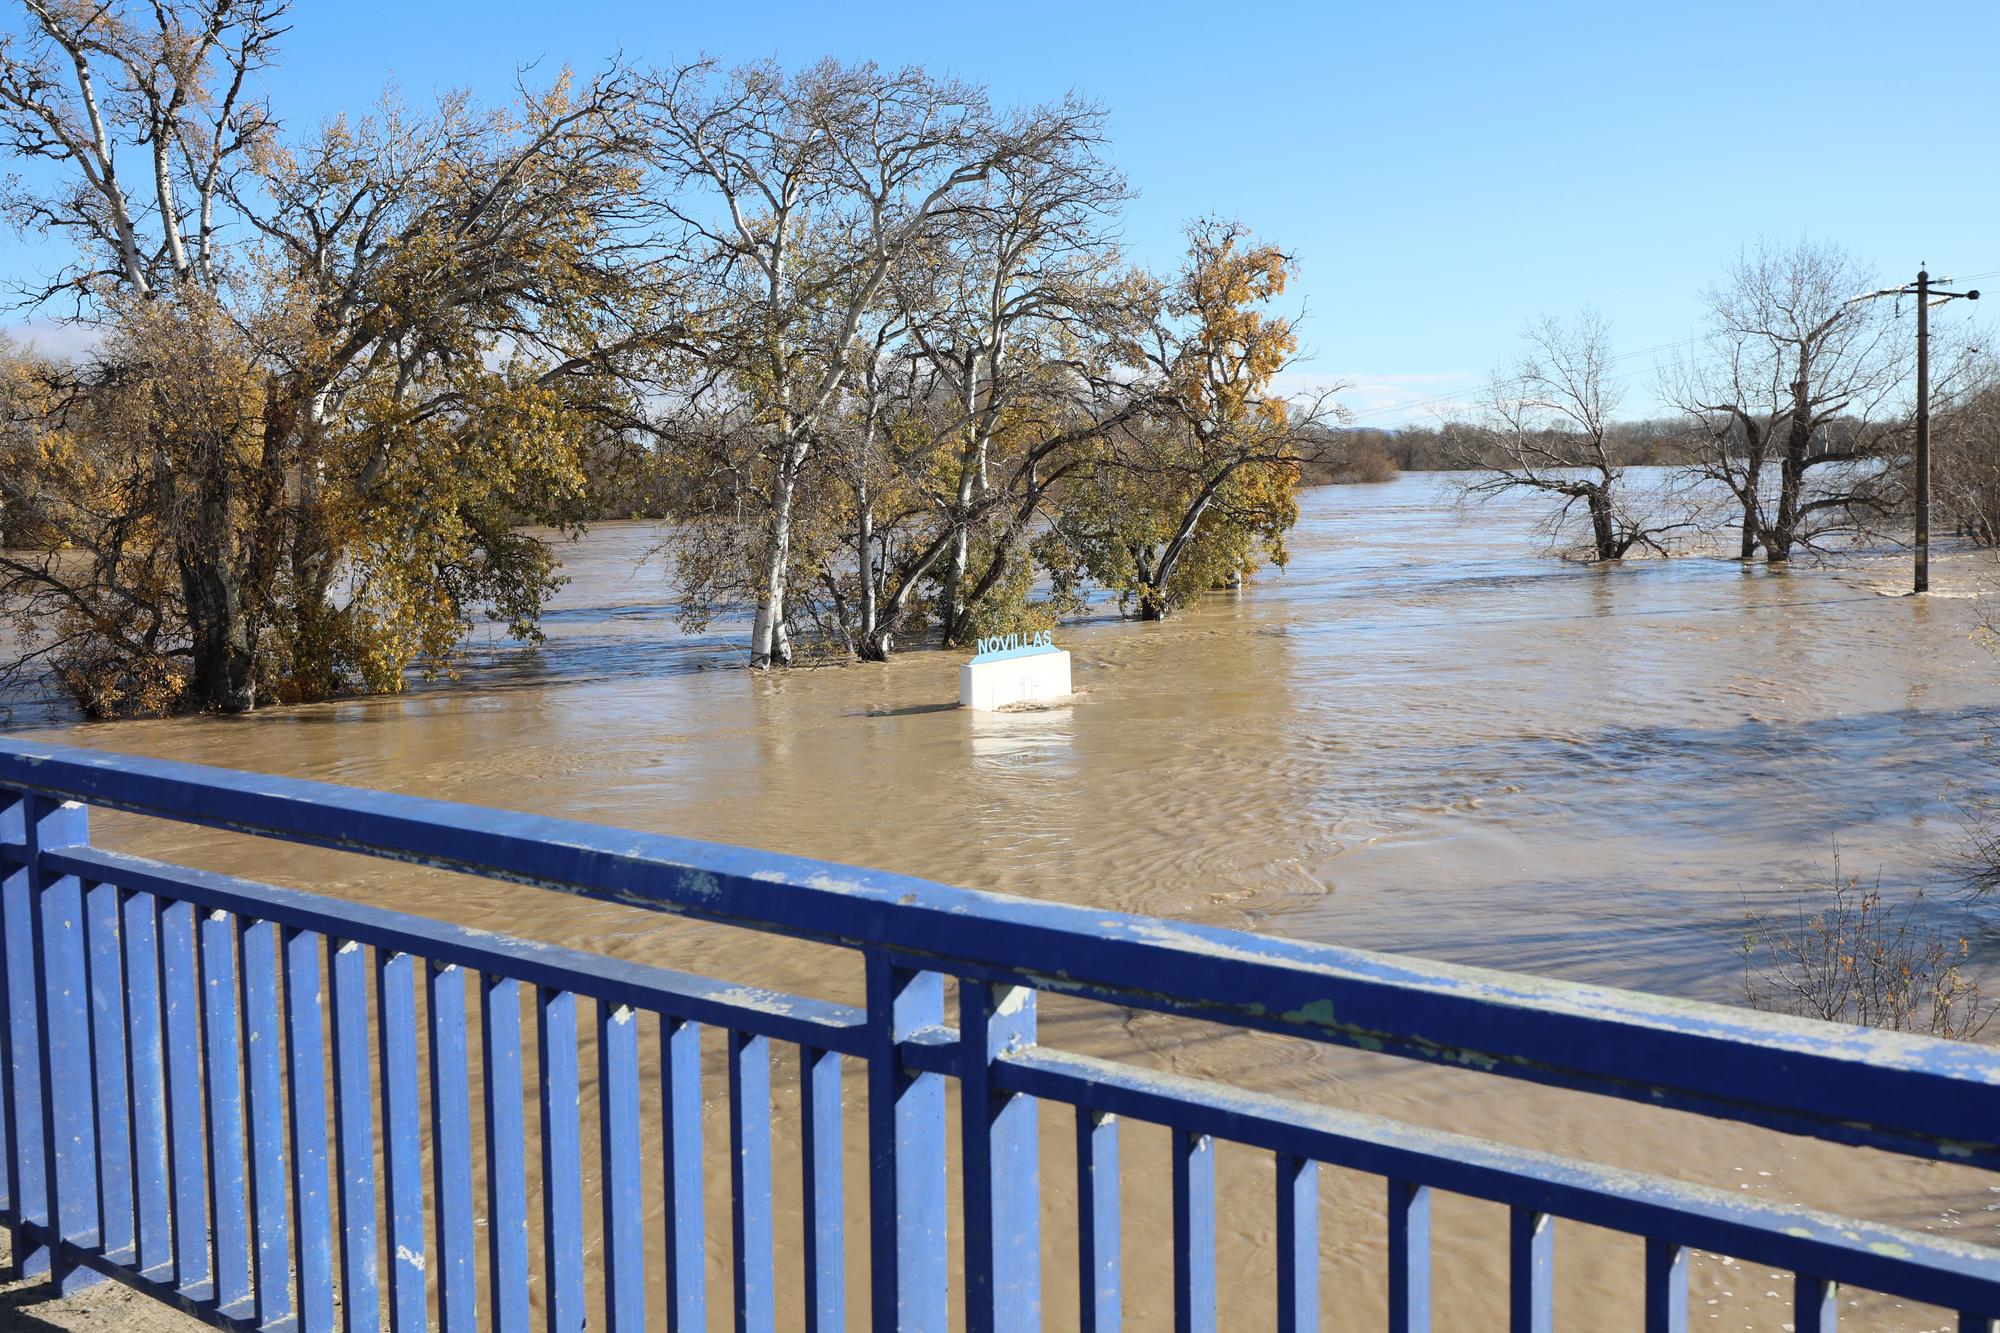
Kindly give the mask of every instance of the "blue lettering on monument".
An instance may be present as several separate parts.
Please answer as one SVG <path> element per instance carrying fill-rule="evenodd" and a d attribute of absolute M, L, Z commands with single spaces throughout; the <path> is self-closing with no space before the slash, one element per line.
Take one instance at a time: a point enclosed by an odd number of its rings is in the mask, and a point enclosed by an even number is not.
<path fill-rule="evenodd" d="M 986 657 L 1002 653 L 1033 649 L 1054 648 L 1051 630 L 1018 632 L 977 639 L 975 658 Z"/>

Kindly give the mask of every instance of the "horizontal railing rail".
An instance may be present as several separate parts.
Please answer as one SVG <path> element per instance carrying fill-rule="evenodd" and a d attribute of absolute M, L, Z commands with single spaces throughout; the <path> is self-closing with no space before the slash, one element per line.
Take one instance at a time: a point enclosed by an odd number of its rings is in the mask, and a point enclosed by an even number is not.
<path fill-rule="evenodd" d="M 2000 1056 L 1987 1048 L 953 889 L 914 879 L 662 836 L 19 740 L 0 740 L 0 902 L 5 1220 L 20 1265 L 110 1275 L 226 1328 L 375 1328 L 528 1326 L 534 1202 L 542 1249 L 536 1313 L 551 1329 L 580 1329 L 588 1290 L 612 1329 L 644 1326 L 649 1276 L 663 1286 L 667 1328 L 706 1327 L 700 1032 L 724 1033 L 730 1148 L 731 1299 L 738 1328 L 775 1324 L 771 1043 L 799 1049 L 802 1305 L 812 1330 L 846 1327 L 842 1064 L 859 1059 L 866 1073 L 870 1306 L 878 1330 L 946 1326 L 946 1083 L 957 1083 L 965 1321 L 971 1330 L 1041 1326 L 1038 1102 L 1075 1109 L 1079 1310 L 1055 1321 L 1109 1330 L 1120 1318 L 1118 1124 L 1123 1118 L 1173 1132 L 1174 1306 L 1180 1328 L 1216 1327 L 1214 1143 L 1269 1151 L 1278 1165 L 1276 1309 L 1282 1329 L 1317 1328 L 1321 1164 L 1387 1182 L 1389 1326 L 1428 1327 L 1432 1191 L 1493 1201 L 1511 1209 L 1509 1323 L 1518 1330 L 1550 1327 L 1554 1218 L 1645 1237 L 1648 1329 L 1685 1328 L 1689 1251 L 1710 1250 L 1797 1273 L 1797 1328 L 1831 1328 L 1836 1282 L 1955 1310 L 1970 1329 L 2000 1313 L 2000 1251 L 1054 1050 L 1037 1042 L 1035 995 L 1047 992 L 1385 1053 L 1980 1168 L 2000 1166 Z M 82 808 L 88 805 L 430 866 L 852 949 L 864 960 L 866 1005 L 850 1007 L 564 949 L 91 847 Z M 585 1276 L 577 1022 L 594 1008 L 601 1213 L 598 1269 Z M 640 1126 L 640 1017 L 658 1040 L 659 1132 Z M 665 1245 L 645 1244 L 639 1163 L 656 1154 Z M 945 1019 L 945 978 L 959 983 L 958 1023 Z"/>
<path fill-rule="evenodd" d="M 914 878 L 690 840 L 321 784 L 7 740 L 0 743 L 0 785 L 91 805 L 477 874 L 618 903 L 856 948 L 889 950 L 916 966 L 1401 1055 L 1701 1112 L 1841 1141 L 2000 1168 L 2000 1121 L 1991 1112 L 2000 1082 L 2000 1056 L 1983 1047 L 1574 983 L 1261 936 L 937 885 Z"/>

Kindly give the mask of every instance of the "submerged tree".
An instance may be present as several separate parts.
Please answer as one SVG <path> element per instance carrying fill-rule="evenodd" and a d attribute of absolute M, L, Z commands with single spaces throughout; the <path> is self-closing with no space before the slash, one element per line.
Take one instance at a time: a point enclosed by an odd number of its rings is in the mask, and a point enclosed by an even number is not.
<path fill-rule="evenodd" d="M 632 93 L 616 72 L 577 88 L 566 77 L 502 114 L 453 96 L 421 115 L 389 101 L 378 115 L 287 144 L 269 108 L 249 93 L 283 29 L 278 0 L 185 0 L 160 5 L 29 4 L 26 29 L 0 39 L 0 117 L 16 150 L 43 163 L 6 201 L 16 226 L 69 245 L 70 259 L 45 287 L 23 296 L 97 330 L 97 352 L 82 365 L 38 367 L 44 415 L 26 424 L 41 468 L 33 522 L 87 558 L 6 557 L 0 596 L 29 633 L 27 657 L 50 662 L 91 714 L 195 708 L 239 712 L 266 698 L 318 698 L 350 685 L 394 690 L 412 662 L 441 665 L 481 604 L 526 634 L 554 577 L 549 551 L 513 529 L 523 519 L 561 523 L 575 516 L 582 442 L 634 414 L 625 375 L 668 345 L 657 263 L 638 257 L 645 159 L 626 130 Z"/>
<path fill-rule="evenodd" d="M 794 520 L 818 450 L 845 407 L 865 328 L 902 268 L 920 254 L 948 214 L 974 205 L 980 189 L 1008 171 L 1049 159 L 1095 126 L 1096 112 L 1074 104 L 996 117 L 980 89 L 912 70 L 824 62 L 794 76 L 768 63 L 722 78 L 705 65 L 658 75 L 646 98 L 648 125 L 700 283 L 700 351 L 707 373 L 700 391 L 727 399 L 733 438 L 751 451 L 718 460 L 757 515 L 733 534 L 742 569 L 708 561 L 693 599 L 706 604 L 743 587 L 756 603 L 750 663 L 761 668 L 790 660 L 787 601 L 796 575 Z M 713 530 L 696 539 L 720 550 Z"/>
<path fill-rule="evenodd" d="M 1481 474 L 1464 487 L 1468 495 L 1484 498 L 1522 490 L 1553 501 L 1544 521 L 1552 538 L 1562 542 L 1580 527 L 1584 535 L 1583 547 L 1596 562 L 1622 559 L 1636 547 L 1664 554 L 1666 539 L 1684 524 L 1650 511 L 1660 497 L 1635 497 L 1615 453 L 1613 418 L 1622 395 L 1606 372 L 1611 360 L 1609 329 L 1593 311 L 1570 324 L 1550 317 L 1530 326 L 1524 336 L 1527 348 L 1515 366 L 1495 373 L 1489 386 L 1486 419 L 1477 431 L 1445 435 L 1456 466 Z"/>
<path fill-rule="evenodd" d="M 1284 535 L 1296 520 L 1301 464 L 1321 457 L 1329 445 L 1325 425 L 1333 412 L 1328 396 L 1296 401 L 1274 388 L 1274 381 L 1295 359 L 1298 341 L 1291 321 L 1266 310 L 1285 290 L 1294 262 L 1274 245 L 1256 243 L 1240 223 L 1210 220 L 1191 226 L 1185 267 L 1165 293 L 1141 355 L 1153 388 L 1149 412 L 1106 441 L 1089 472 L 1065 485 L 1048 549 L 1059 583 L 1071 584 L 1085 576 L 1118 593 L 1144 619 L 1162 619 L 1206 591 L 1235 585 L 1266 560 L 1285 563 Z"/>
<path fill-rule="evenodd" d="M 1866 517 L 1895 505 L 1899 497 L 1894 461 L 1909 437 L 1907 415 L 1899 396 L 1907 380 L 1912 343 L 1889 302 L 1854 300 L 1873 285 L 1873 277 L 1838 247 L 1803 241 L 1786 249 L 1765 245 L 1738 258 L 1725 285 L 1711 292 L 1709 326 L 1701 354 L 1668 371 L 1664 393 L 1695 422 L 1693 475 L 1725 486 L 1737 503 L 1742 556 L 1747 560 L 1760 545 L 1771 563 L 1785 563 L 1800 549 L 1814 549 L 1836 534 L 1853 532 Z M 1777 471 L 1775 494 L 1767 479 L 1770 466 Z"/>

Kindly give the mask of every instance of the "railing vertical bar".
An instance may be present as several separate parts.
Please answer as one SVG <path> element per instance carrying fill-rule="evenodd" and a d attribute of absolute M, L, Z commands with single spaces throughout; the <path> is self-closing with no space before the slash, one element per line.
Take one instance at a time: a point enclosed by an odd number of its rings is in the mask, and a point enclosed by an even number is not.
<path fill-rule="evenodd" d="M 244 1021 L 250 1142 L 250 1208 L 253 1233 L 253 1284 L 258 1322 L 264 1326 L 292 1315 L 292 1267 L 288 1232 L 281 1032 L 282 1013 L 278 992 L 278 928 L 271 923 L 239 922 L 239 944 L 242 961 L 241 1005 Z"/>
<path fill-rule="evenodd" d="M 1838 1318 L 1838 1284 L 1833 1281 L 1801 1275 L 1795 1277 L 1794 1323 L 1795 1333 L 1836 1333 Z"/>
<path fill-rule="evenodd" d="M 1083 1333 L 1119 1333 L 1122 1324 L 1120 1203 L 1119 1196 L 1119 1125 L 1115 1116 L 1079 1106 L 1076 1112 L 1078 1198 L 1079 1326 Z"/>
<path fill-rule="evenodd" d="M 1319 1326 L 1319 1163 L 1287 1154 L 1279 1154 L 1275 1160 L 1278 1291 L 1278 1327 L 1281 1333 L 1316 1333 Z"/>
<path fill-rule="evenodd" d="M 213 1274 L 203 1142 L 204 1122 L 200 1062 L 200 990 L 194 907 L 187 902 L 168 902 L 161 908 L 161 961 L 164 996 L 165 1065 L 174 1244 L 174 1281 L 185 1292 L 209 1285 Z"/>
<path fill-rule="evenodd" d="M 0 886 L 0 935 L 5 935 L 0 962 L 4 962 L 7 1011 L 5 1018 L 6 1151 L 10 1206 L 16 1222 L 39 1223 L 46 1222 L 47 1186 L 43 1150 L 41 1089 L 38 1056 L 41 1040 L 33 958 L 35 930 L 26 861 L 9 859 Z M 27 1242 L 18 1226 L 8 1228 L 11 1276 L 36 1275 L 49 1271 L 49 1248 L 44 1244 Z M 25 845 L 27 838 L 28 798 L 19 792 L 0 792 L 0 831 L 12 844 Z"/>
<path fill-rule="evenodd" d="M 1428 1333 L 1431 1323 L 1431 1188 L 1411 1182 L 1392 1179 L 1387 1182 L 1388 1205 L 1387 1218 L 1389 1261 L 1388 1286 L 1389 1328 L 1392 1333 Z"/>
<path fill-rule="evenodd" d="M 837 1053 L 803 1046 L 800 1053 L 805 1314 L 807 1333 L 838 1333 L 846 1327 L 842 1092 L 842 1057 Z"/>
<path fill-rule="evenodd" d="M 209 1210 L 214 1250 L 215 1302 L 225 1309 L 247 1302 L 252 1295 L 247 1220 L 247 1174 L 236 960 L 236 931 L 229 913 L 211 910 L 199 922 L 200 960 L 203 995 L 204 1066 L 209 1127 Z"/>
<path fill-rule="evenodd" d="M 1513 1207 L 1510 1212 L 1510 1333 L 1553 1333 L 1553 1254 L 1554 1220 L 1550 1215 L 1527 1208 Z"/>
<path fill-rule="evenodd" d="M 1645 1243 L 1645 1309 L 1644 1326 L 1647 1333 L 1686 1333 L 1688 1318 L 1688 1253 L 1685 1247 L 1665 1240 L 1648 1238 Z"/>
<path fill-rule="evenodd" d="M 9 1270 L 19 1255 L 21 1234 L 15 1223 L 15 1141 L 11 1103 L 12 1042 L 5 1015 L 0 1015 L 0 1143 L 5 1145 L 0 1150 L 0 1233 L 8 1237 Z M 0 844 L 25 845 L 25 798 L 18 792 L 0 787 Z M 14 877 L 25 874 L 25 868 L 16 857 L 0 852 L 0 896 L 14 896 L 8 891 L 17 886 Z M 0 910 L 0 997 L 6 997 L 5 914 Z M 11 1271 L 0 1274 L 11 1280 Z"/>
<path fill-rule="evenodd" d="M 335 1320 L 332 1219 L 328 1191 L 328 1119 L 324 1027 L 319 958 L 322 937 L 315 932 L 287 929 L 280 933 L 285 964 L 284 1012 L 287 1036 L 287 1082 L 291 1109 L 292 1210 L 301 1333 L 331 1333 Z"/>
<path fill-rule="evenodd" d="M 34 958 L 43 1029 L 39 1055 L 43 1140 L 52 1228 L 62 1239 L 95 1248 L 99 1240 L 98 1183 L 82 884 L 72 875 L 48 875 L 39 858 L 42 850 L 87 842 L 87 811 L 80 805 L 30 796 L 26 808 L 28 883 L 39 924 Z M 51 1269 L 61 1291 L 66 1294 L 103 1280 L 91 1270 L 67 1264 L 57 1255 Z"/>
<path fill-rule="evenodd" d="M 645 1262 L 642 1224 L 638 1060 L 638 1016 L 631 1007 L 598 1002 L 598 1021 L 600 1178 L 602 1185 L 606 1322 L 609 1333 L 638 1333 L 645 1325 Z"/>
<path fill-rule="evenodd" d="M 731 1029 L 727 1035 L 727 1067 L 730 1108 L 734 1314 L 737 1333 L 766 1333 L 775 1327 L 771 1149 L 771 1094 L 768 1038 Z"/>
<path fill-rule="evenodd" d="M 335 1131 L 338 1147 L 337 1199 L 341 1234 L 341 1304 L 347 1333 L 367 1333 L 380 1328 L 381 1312 L 377 1247 L 375 1163 L 371 1081 L 371 1043 L 368 1027 L 368 952 L 360 942 L 329 937 L 327 962 L 332 1008 Z"/>
<path fill-rule="evenodd" d="M 127 1058 L 135 1205 L 135 1264 L 140 1273 L 159 1279 L 171 1272 L 172 1244 L 171 1180 L 167 1157 L 167 1102 L 159 966 L 158 902 L 150 893 L 122 894 L 121 913 L 122 956 L 128 1027 Z"/>
<path fill-rule="evenodd" d="M 472 1333 L 477 1323 L 476 1237 L 474 1228 L 469 1075 L 468 1071 L 466 975 L 458 965 L 427 963 L 429 1035 L 429 1065 L 432 1119 L 432 1205 L 435 1219 L 438 1304 L 442 1333 Z"/>
<path fill-rule="evenodd" d="M 1172 1139 L 1173 1282 L 1176 1333 L 1214 1333 L 1216 1321 L 1214 1146 L 1211 1136 L 1175 1130 Z"/>
<path fill-rule="evenodd" d="M 700 1025 L 663 1014 L 661 1019 L 664 1187 L 668 1235 L 667 1274 L 667 1326 L 670 1333 L 704 1333 L 707 1327 L 700 1037 Z"/>
<path fill-rule="evenodd" d="M 91 1047 L 94 1070 L 98 1181 L 97 1194 L 101 1249 L 108 1256 L 124 1255 L 123 1263 L 136 1260 L 127 1038 L 120 893 L 114 884 L 96 883 L 85 887 L 87 989 L 89 997 Z"/>
<path fill-rule="evenodd" d="M 542 1081 L 541 1136 L 547 1326 L 551 1333 L 581 1333 L 584 1326 L 582 1209 L 580 1171 L 579 1074 L 575 995 L 540 986 L 537 991 L 539 1064 Z"/>
<path fill-rule="evenodd" d="M 1041 1325 L 1038 1107 L 1033 1098 L 997 1090 L 992 1083 L 992 1064 L 1009 1051 L 1033 1044 L 1036 1036 L 1036 1002 L 1032 989 L 966 980 L 960 984 L 960 1073 L 967 1333 L 1028 1333 Z"/>
<path fill-rule="evenodd" d="M 384 1186 L 387 1202 L 389 1264 L 389 1326 L 392 1333 L 417 1333 L 426 1325 L 426 1272 L 428 1263 L 425 1240 L 421 1151 L 423 1131 L 419 1091 L 415 959 L 405 952 L 377 952 L 378 1022 L 383 1110 Z"/>
<path fill-rule="evenodd" d="M 494 1333 L 527 1333 L 530 1317 L 527 1195 L 519 982 L 489 973 L 482 980 L 481 1017 L 487 1162 L 489 1273 Z"/>
<path fill-rule="evenodd" d="M 874 1333 L 945 1328 L 948 1313 L 946 1199 L 945 1081 L 942 1075 L 909 1069 L 903 1061 L 902 1043 L 913 1034 L 943 1023 L 943 979 L 940 973 L 900 968 L 887 955 L 871 951 L 866 957 L 872 1314 Z"/>

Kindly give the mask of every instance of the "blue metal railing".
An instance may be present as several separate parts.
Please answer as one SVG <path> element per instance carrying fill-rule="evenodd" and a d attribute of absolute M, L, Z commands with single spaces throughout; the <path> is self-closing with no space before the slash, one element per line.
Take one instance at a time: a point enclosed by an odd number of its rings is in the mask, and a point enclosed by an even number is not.
<path fill-rule="evenodd" d="M 1432 1192 L 1496 1201 L 1511 1209 L 1510 1328 L 1551 1328 L 1555 1218 L 1644 1237 L 1645 1328 L 1686 1328 L 1689 1253 L 1696 1248 L 1795 1272 L 1797 1329 L 1831 1329 L 1838 1283 L 1960 1311 L 1960 1328 L 1991 1331 L 2000 1307 L 2000 1251 L 1069 1053 L 1037 1044 L 1035 995 L 1047 992 L 1376 1051 L 1937 1160 L 2000 1167 L 2000 1054 L 1986 1048 L 1017 899 L 789 857 L 478 808 L 30 742 L 0 740 L 0 1073 L 4 1078 L 0 1211 L 18 1265 L 71 1287 L 107 1275 L 223 1328 L 420 1329 L 579 1330 L 592 1302 L 614 1333 L 645 1327 L 649 1270 L 664 1281 L 666 1328 L 708 1327 L 700 1029 L 726 1033 L 731 1291 L 737 1328 L 775 1325 L 772 1046 L 798 1049 L 804 1320 L 817 1333 L 847 1327 L 843 1066 L 860 1062 L 867 1110 L 868 1308 L 878 1331 L 948 1326 L 950 1165 L 955 1155 L 966 1328 L 1119 1328 L 1119 1135 L 1125 1119 L 1172 1131 L 1173 1302 L 1180 1330 L 1217 1328 L 1215 1143 L 1246 1144 L 1276 1157 L 1277 1322 L 1286 1331 L 1318 1328 L 1322 1163 L 1385 1179 L 1390 1328 L 1430 1327 Z M 85 819 L 92 806 L 465 872 L 859 951 L 867 1001 L 857 1009 L 619 961 L 91 847 Z M 1038 1102 L 1066 1103 L 1076 1115 L 1078 1309 L 1042 1310 Z M 587 1221 L 578 1019 L 595 1017 L 598 1213 Z M 641 1015 L 658 1042 L 658 1125 L 642 1116 Z M 666 1243 L 648 1244 L 640 1194 L 645 1162 L 658 1163 Z M 949 1152 L 945 1106 L 955 1081 L 961 1136 Z M 947 1024 L 945 979 L 958 983 L 958 1022 Z"/>

